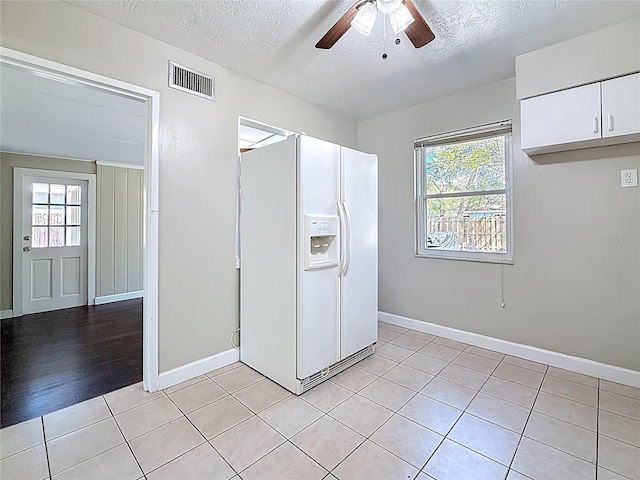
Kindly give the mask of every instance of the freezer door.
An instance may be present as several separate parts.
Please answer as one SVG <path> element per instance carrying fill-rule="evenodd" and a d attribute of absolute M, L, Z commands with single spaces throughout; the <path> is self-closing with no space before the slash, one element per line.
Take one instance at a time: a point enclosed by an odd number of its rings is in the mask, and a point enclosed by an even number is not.
<path fill-rule="evenodd" d="M 341 279 L 341 359 L 346 357 L 377 341 L 378 287 L 378 235 L 377 156 L 341 147 L 341 200 L 346 219 L 346 235 L 344 241 L 344 267 Z"/>
<path fill-rule="evenodd" d="M 306 241 L 305 232 L 305 221 L 311 219 L 330 219 L 337 215 L 337 203 L 339 195 L 339 174 L 340 146 L 306 136 L 299 136 L 298 141 L 298 264 L 297 367 L 297 377 L 302 379 L 327 367 L 339 360 L 340 351 L 339 306 L 339 289 L 338 268 L 334 262 L 328 262 L 327 266 L 305 270 L 306 248 L 314 248 L 312 243 Z M 339 259 L 340 231 L 333 240 L 333 247 L 337 249 L 334 253 Z"/>

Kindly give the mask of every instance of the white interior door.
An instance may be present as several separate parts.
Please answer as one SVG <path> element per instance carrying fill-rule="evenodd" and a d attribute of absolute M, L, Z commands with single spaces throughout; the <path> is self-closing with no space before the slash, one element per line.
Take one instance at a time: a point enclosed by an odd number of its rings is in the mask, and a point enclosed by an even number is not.
<path fill-rule="evenodd" d="M 341 147 L 341 198 L 347 218 L 347 236 L 345 244 L 346 262 L 345 272 L 341 279 L 341 355 L 342 359 L 377 341 L 378 291 L 378 233 L 377 156 Z"/>
<path fill-rule="evenodd" d="M 17 261 L 13 264 L 21 270 L 21 282 L 13 288 L 21 288 L 22 314 L 33 313 L 85 305 L 88 301 L 88 201 L 89 181 L 80 179 L 23 174 L 15 183 L 15 228 L 20 230 L 15 232 L 14 254 Z"/>

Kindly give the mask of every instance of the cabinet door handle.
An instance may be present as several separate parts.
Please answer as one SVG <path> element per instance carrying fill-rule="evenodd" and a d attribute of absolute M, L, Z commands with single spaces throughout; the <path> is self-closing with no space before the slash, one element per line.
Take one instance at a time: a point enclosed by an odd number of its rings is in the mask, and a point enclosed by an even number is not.
<path fill-rule="evenodd" d="M 608 115 L 608 131 L 610 131 L 610 132 L 614 130 L 614 120 L 612 115 Z"/>
<path fill-rule="evenodd" d="M 593 133 L 598 133 L 599 123 L 599 118 L 594 116 L 593 119 Z"/>

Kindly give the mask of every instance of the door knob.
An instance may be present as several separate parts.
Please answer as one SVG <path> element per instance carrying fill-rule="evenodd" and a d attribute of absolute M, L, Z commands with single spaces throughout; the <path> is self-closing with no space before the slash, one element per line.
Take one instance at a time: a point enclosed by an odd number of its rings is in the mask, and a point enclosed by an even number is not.
<path fill-rule="evenodd" d="M 30 247 L 24 247 L 23 250 L 24 252 L 28 252 L 30 251 Z"/>
<path fill-rule="evenodd" d="M 23 239 L 24 241 L 28 241 L 30 240 L 30 236 L 28 235 L 24 236 Z"/>

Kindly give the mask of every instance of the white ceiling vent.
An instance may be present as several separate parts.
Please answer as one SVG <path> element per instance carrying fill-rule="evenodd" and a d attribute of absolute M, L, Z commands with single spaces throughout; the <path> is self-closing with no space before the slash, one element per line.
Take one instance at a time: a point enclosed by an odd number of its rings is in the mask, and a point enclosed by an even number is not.
<path fill-rule="evenodd" d="M 215 90 L 214 77 L 195 70 L 191 69 L 170 61 L 169 64 L 169 87 L 184 91 L 210 100 L 215 100 Z"/>

